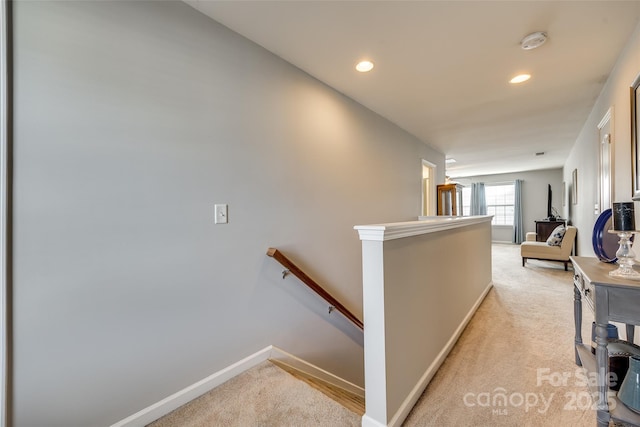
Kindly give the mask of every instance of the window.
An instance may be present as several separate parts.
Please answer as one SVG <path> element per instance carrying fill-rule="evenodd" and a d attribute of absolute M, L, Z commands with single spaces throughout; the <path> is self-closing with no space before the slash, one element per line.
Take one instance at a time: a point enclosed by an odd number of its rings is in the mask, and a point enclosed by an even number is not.
<path fill-rule="evenodd" d="M 462 190 L 462 211 L 463 215 L 471 215 L 471 187 L 469 186 L 465 186 Z"/>
<path fill-rule="evenodd" d="M 514 219 L 514 186 L 513 182 L 508 184 L 501 184 L 495 185 L 485 184 L 485 190 L 488 215 L 495 215 L 492 221 L 492 225 L 507 225 L 512 226 Z"/>
<path fill-rule="evenodd" d="M 488 215 L 493 215 L 492 225 L 501 225 L 512 226 L 514 219 L 514 203 L 515 187 L 514 183 L 507 183 L 495 184 L 485 183 L 485 193 Z M 471 213 L 471 186 L 463 187 L 463 212 L 468 215 Z"/>

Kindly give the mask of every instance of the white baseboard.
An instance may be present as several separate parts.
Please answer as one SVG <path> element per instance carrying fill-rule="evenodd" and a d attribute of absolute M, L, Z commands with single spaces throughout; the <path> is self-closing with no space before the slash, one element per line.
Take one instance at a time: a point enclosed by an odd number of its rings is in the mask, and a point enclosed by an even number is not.
<path fill-rule="evenodd" d="M 220 385 L 232 378 L 269 359 L 274 359 L 293 367 L 301 371 L 364 397 L 364 389 L 338 377 L 320 368 L 294 356 L 281 349 L 274 346 L 269 346 L 238 362 L 211 375 L 124 419 L 112 425 L 111 427 L 143 427 Z"/>
<path fill-rule="evenodd" d="M 269 346 L 219 371 L 112 425 L 111 427 L 143 427 L 249 369 L 269 359 L 274 359 L 356 394 L 364 397 L 365 392 L 363 388 L 340 378 L 320 368 L 294 356 L 279 348 L 273 346 Z M 481 303 L 494 284 L 489 283 L 442 350 L 424 373 L 391 420 L 388 426 L 399 427 L 407 416 L 453 347 Z M 362 427 L 384 427 L 385 425 L 365 414 L 362 418 Z"/>
<path fill-rule="evenodd" d="M 370 417 L 365 414 L 362 418 L 361 425 L 361 427 L 386 427 L 385 425 Z"/>
<path fill-rule="evenodd" d="M 388 426 L 395 427 L 400 427 L 416 403 L 439 368 L 442 364 L 469 322 L 484 299 L 493 286 L 493 282 L 490 282 L 465 317 L 447 343 L 424 373 L 413 389 L 405 399 L 398 410 L 391 419 Z M 375 424 L 367 424 L 367 426 L 376 427 L 380 425 L 378 422 L 369 418 L 368 421 L 375 422 Z M 365 427 L 365 414 L 362 420 L 362 426 Z"/>
<path fill-rule="evenodd" d="M 307 374 L 339 387 L 364 398 L 365 394 L 364 388 L 347 381 L 301 359 L 288 353 L 283 350 L 273 346 L 270 358 L 281 362 Z"/>
<path fill-rule="evenodd" d="M 111 427 L 143 427 L 218 386 L 230 379 L 255 366 L 269 359 L 273 351 L 273 347 L 269 346 L 249 356 L 242 360 L 207 377 L 128 417 L 112 425 Z"/>

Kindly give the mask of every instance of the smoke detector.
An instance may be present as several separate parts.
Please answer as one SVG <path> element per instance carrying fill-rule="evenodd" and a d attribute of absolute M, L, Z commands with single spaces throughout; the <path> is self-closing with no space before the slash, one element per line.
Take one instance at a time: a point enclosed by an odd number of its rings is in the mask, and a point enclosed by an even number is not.
<path fill-rule="evenodd" d="M 534 32 L 524 37 L 521 41 L 521 48 L 525 50 L 531 50 L 536 48 L 540 46 L 546 42 L 547 38 L 547 34 L 544 32 Z"/>

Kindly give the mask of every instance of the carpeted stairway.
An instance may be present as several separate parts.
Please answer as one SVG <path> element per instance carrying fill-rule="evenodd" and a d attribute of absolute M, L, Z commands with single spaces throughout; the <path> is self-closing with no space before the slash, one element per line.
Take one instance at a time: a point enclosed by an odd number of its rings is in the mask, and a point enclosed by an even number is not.
<path fill-rule="evenodd" d="M 232 426 L 255 427 L 283 427 L 320 426 L 324 427 L 349 426 L 360 426 L 362 416 L 348 409 L 305 381 L 298 378 L 282 369 L 270 361 L 266 361 L 233 378 L 210 392 L 198 398 L 152 423 L 149 427 L 221 427 Z"/>
<path fill-rule="evenodd" d="M 582 384 L 574 362 L 573 341 L 573 300 L 572 271 L 564 272 L 562 264 L 529 259 L 526 267 L 521 266 L 518 245 L 493 245 L 493 287 L 448 357 L 402 426 L 412 426 L 593 426 L 596 422 L 588 388 Z M 152 427 L 227 426 L 360 426 L 361 414 L 349 410 L 304 381 L 299 380 L 269 361 L 249 370 L 208 393 L 153 423 Z M 588 342 L 590 335 L 591 312 L 584 309 L 583 341 Z"/>

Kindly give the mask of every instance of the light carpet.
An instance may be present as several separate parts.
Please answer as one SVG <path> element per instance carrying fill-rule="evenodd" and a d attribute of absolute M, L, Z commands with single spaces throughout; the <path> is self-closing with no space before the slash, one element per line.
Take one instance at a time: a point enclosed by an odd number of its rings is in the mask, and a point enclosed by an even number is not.
<path fill-rule="evenodd" d="M 565 272 L 563 264 L 529 259 L 526 266 L 522 268 L 518 245 L 493 245 L 493 286 L 455 346 L 405 421 L 406 426 L 595 426 L 596 419 L 589 390 L 584 383 L 583 373 L 575 364 L 573 345 L 574 340 L 573 293 L 572 271 Z M 589 344 L 592 315 L 586 307 L 583 311 L 583 341 Z"/>
<path fill-rule="evenodd" d="M 152 423 L 148 427 L 276 427 L 294 427 L 311 426 L 328 427 L 361 425 L 361 417 L 347 409 L 327 396 L 268 361 L 266 361 L 229 380 L 220 386 Z"/>
<path fill-rule="evenodd" d="M 574 361 L 573 338 L 574 332 L 572 271 L 565 272 L 561 263 L 529 260 L 526 267 L 522 267 L 518 245 L 493 245 L 493 287 L 443 364 L 402 426 L 594 426 L 596 422 L 589 390 L 584 384 Z M 359 416 L 347 410 L 318 391 L 266 361 L 153 423 L 152 427 L 242 426 L 359 426 L 361 421 Z M 589 343 L 591 315 L 586 307 L 584 312 L 583 341 Z"/>

